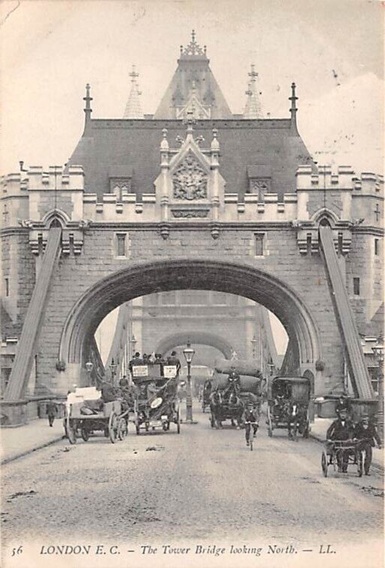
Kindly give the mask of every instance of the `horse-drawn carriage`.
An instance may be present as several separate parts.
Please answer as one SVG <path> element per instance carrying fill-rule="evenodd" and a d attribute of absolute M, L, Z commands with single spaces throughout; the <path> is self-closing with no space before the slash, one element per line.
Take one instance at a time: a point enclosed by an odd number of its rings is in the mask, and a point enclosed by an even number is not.
<path fill-rule="evenodd" d="M 80 433 L 83 440 L 87 442 L 91 435 L 100 430 L 113 444 L 118 440 L 123 440 L 127 434 L 128 430 L 128 409 L 120 398 L 118 399 L 105 402 L 95 387 L 79 388 L 68 395 L 65 406 L 64 427 L 65 433 L 70 443 L 75 444 Z"/>
<path fill-rule="evenodd" d="M 170 424 L 175 423 L 178 435 L 180 432 L 180 416 L 177 392 L 178 386 L 178 375 L 176 366 L 158 365 L 147 365 L 133 366 L 132 371 L 132 376 L 135 387 L 134 402 L 135 425 L 138 436 L 142 427 L 147 432 L 159 427 L 166 431 L 170 430 Z"/>
<path fill-rule="evenodd" d="M 305 438 L 309 436 L 310 429 L 309 404 L 310 400 L 310 382 L 308 378 L 302 377 L 275 377 L 268 380 L 267 391 L 267 398 L 268 402 L 267 413 L 268 436 L 272 437 L 274 429 L 287 429 L 289 438 L 296 440 L 298 433 Z"/>
<path fill-rule="evenodd" d="M 210 397 L 210 408 L 211 414 L 210 419 L 211 427 L 222 427 L 222 422 L 230 420 L 233 427 L 237 426 L 239 429 L 243 424 L 243 414 L 246 405 L 251 404 L 257 411 L 259 416 L 262 399 L 262 377 L 254 361 L 238 360 L 227 360 L 221 359 L 216 361 L 214 374 L 212 378 L 213 387 Z"/>

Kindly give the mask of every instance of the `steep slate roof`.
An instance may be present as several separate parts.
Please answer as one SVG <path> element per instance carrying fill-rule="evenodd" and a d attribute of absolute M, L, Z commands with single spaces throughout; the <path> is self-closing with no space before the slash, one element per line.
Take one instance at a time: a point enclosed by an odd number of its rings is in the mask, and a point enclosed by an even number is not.
<path fill-rule="evenodd" d="M 194 136 L 204 135 L 205 141 L 200 145 L 203 149 L 209 147 L 212 139 L 212 129 L 217 127 L 220 146 L 220 171 L 226 182 L 226 192 L 239 194 L 241 200 L 248 189 L 248 171 L 251 166 L 265 165 L 271 173 L 271 191 L 277 192 L 281 200 L 284 193 L 295 192 L 295 173 L 298 165 L 314 163 L 304 143 L 289 119 L 233 120 L 198 120 L 194 126 Z M 175 142 L 176 135 L 185 137 L 186 128 L 181 120 L 124 120 L 90 119 L 86 129 L 67 165 L 82 165 L 85 172 L 85 187 L 87 192 L 97 193 L 99 199 L 109 191 L 109 171 L 112 166 L 121 166 L 132 167 L 132 189 L 140 196 L 144 193 L 153 193 L 155 180 L 160 172 L 160 144 L 162 137 L 162 129 L 167 128 L 170 147 L 179 147 Z"/>
<path fill-rule="evenodd" d="M 203 118 L 221 119 L 226 118 L 234 118 L 217 82 L 209 66 L 209 60 L 206 55 L 206 46 L 202 49 L 195 40 L 195 32 L 193 29 L 191 42 L 184 49 L 182 45 L 177 68 L 154 116 L 155 119 L 176 119 L 181 117 L 176 113 L 183 108 L 189 101 L 193 97 L 204 107 L 209 111 L 209 116 Z"/>
<path fill-rule="evenodd" d="M 209 148 L 212 137 L 212 128 L 218 129 L 218 138 L 220 145 L 220 171 L 226 182 L 226 193 L 238 193 L 240 201 L 248 190 L 248 176 L 253 177 L 271 177 L 271 191 L 278 194 L 281 200 L 284 193 L 295 192 L 295 173 L 299 165 L 314 164 L 297 130 L 295 85 L 292 83 L 292 96 L 291 119 L 262 119 L 255 116 L 237 116 L 232 114 L 210 69 L 205 47 L 201 48 L 196 42 L 193 29 L 191 42 L 181 51 L 176 72 L 154 116 L 119 120 L 91 119 L 91 101 L 89 84 L 86 88 L 85 127 L 83 135 L 67 165 L 82 165 L 85 171 L 85 187 L 87 192 L 96 193 L 99 199 L 110 191 L 109 175 L 120 176 L 116 172 L 130 172 L 132 189 L 140 199 L 143 193 L 154 193 L 154 183 L 160 172 L 160 144 L 162 137 L 162 129 L 167 128 L 170 148 L 179 147 L 175 142 L 176 135 L 184 137 L 187 129 L 180 118 L 191 113 L 198 119 L 194 127 L 194 135 L 205 137 L 202 148 Z M 253 67 L 249 77 L 255 82 L 256 74 Z M 134 70 L 130 76 L 136 81 L 137 75 Z"/>

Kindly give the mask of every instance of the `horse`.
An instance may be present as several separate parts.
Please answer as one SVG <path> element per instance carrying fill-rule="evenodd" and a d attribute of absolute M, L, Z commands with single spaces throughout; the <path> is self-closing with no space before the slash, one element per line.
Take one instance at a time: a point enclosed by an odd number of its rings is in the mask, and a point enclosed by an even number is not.
<path fill-rule="evenodd" d="M 221 392 L 218 390 L 216 390 L 211 393 L 210 398 L 211 423 L 211 427 L 222 428 L 222 406 L 223 398 Z"/>
<path fill-rule="evenodd" d="M 242 424 L 242 417 L 244 409 L 243 403 L 234 391 L 229 398 L 228 405 L 228 409 L 231 421 L 231 426 L 235 427 L 235 421 L 236 419 L 238 428 L 240 428 Z"/>

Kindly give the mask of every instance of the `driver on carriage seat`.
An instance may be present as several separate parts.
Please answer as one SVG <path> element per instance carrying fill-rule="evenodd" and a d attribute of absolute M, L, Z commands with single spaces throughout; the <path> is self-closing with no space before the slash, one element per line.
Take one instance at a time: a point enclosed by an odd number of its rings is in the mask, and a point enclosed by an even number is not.
<path fill-rule="evenodd" d="M 338 441 L 345 441 L 353 438 L 354 434 L 354 427 L 352 423 L 348 418 L 348 415 L 345 409 L 342 409 L 337 419 L 333 421 L 333 422 L 328 429 L 326 434 L 327 442 Z M 338 468 L 340 472 L 346 473 L 348 464 L 349 452 L 348 450 L 342 452 L 342 464 L 339 458 Z M 327 449 L 329 450 L 332 446 L 332 444 L 328 444 Z"/>

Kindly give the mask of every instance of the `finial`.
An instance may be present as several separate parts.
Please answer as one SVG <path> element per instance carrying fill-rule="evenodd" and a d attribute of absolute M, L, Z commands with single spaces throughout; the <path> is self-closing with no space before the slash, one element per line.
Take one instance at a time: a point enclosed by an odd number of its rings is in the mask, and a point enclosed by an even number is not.
<path fill-rule="evenodd" d="M 187 111 L 186 115 L 186 119 L 184 121 L 185 124 L 187 124 L 187 133 L 188 135 L 193 133 L 193 123 L 194 125 L 196 121 L 194 117 L 194 113 L 192 109 L 191 108 Z"/>
<path fill-rule="evenodd" d="M 291 106 L 290 110 L 291 116 L 291 124 L 292 128 L 297 129 L 296 120 L 296 115 L 298 108 L 297 110 L 296 101 L 299 99 L 296 95 L 296 84 L 293 82 L 291 86 L 291 90 L 292 92 L 291 97 L 289 97 L 290 102 L 291 100 Z"/>
<path fill-rule="evenodd" d="M 131 77 L 132 82 L 135 82 L 137 77 L 139 77 L 139 73 L 136 72 L 136 68 L 135 65 L 132 65 L 132 70 L 130 74 L 129 72 L 129 76 Z"/>
<path fill-rule="evenodd" d="M 191 33 L 191 40 L 189 44 L 188 44 L 186 48 L 183 48 L 183 46 L 180 46 L 180 55 L 184 57 L 189 56 L 197 57 L 196 56 L 202 57 L 206 57 L 206 45 L 203 49 L 197 44 L 196 39 L 196 34 L 194 28 Z"/>
<path fill-rule="evenodd" d="M 211 143 L 211 150 L 214 151 L 219 151 L 219 142 L 217 138 L 218 134 L 218 130 L 215 128 L 212 129 L 213 139 Z"/>
<path fill-rule="evenodd" d="M 162 131 L 162 137 L 161 146 L 161 150 L 168 150 L 169 148 L 169 146 L 167 138 L 168 130 L 165 128 L 163 128 Z"/>
<path fill-rule="evenodd" d="M 92 98 L 90 95 L 90 85 L 88 82 L 86 85 L 86 96 L 82 99 L 86 102 L 84 110 L 85 114 L 85 123 L 86 125 L 91 118 L 91 114 L 92 112 L 91 105 Z"/>
<path fill-rule="evenodd" d="M 255 64 L 251 64 L 251 71 L 247 74 L 251 77 L 251 81 L 254 82 L 255 82 L 256 77 L 258 77 L 258 73 L 255 70 Z"/>

